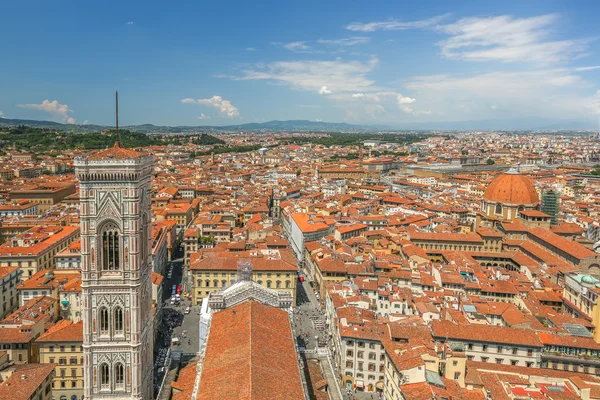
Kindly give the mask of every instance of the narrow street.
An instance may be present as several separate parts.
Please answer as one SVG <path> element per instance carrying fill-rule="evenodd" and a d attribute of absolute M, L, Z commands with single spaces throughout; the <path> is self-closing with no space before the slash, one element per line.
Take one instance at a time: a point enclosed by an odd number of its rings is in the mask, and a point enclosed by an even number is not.
<path fill-rule="evenodd" d="M 166 274 L 163 279 L 162 298 L 162 316 L 155 340 L 155 371 L 155 392 L 159 389 L 165 374 L 170 372 L 162 366 L 169 364 L 166 358 L 169 349 L 173 352 L 194 353 L 198 351 L 199 324 L 199 306 L 194 306 L 188 314 L 184 313 L 186 308 L 192 301 L 182 295 L 186 290 L 182 282 L 185 282 L 184 276 L 183 251 L 179 247 L 173 254 L 173 259 L 169 263 Z M 180 304 L 176 305 L 170 303 L 173 285 L 182 287 L 182 294 Z M 178 339 L 178 343 L 173 343 L 174 338 Z M 171 278 L 167 277 L 171 270 Z M 173 369 L 175 364 L 170 364 Z"/>
<path fill-rule="evenodd" d="M 295 317 L 295 329 L 299 346 L 307 350 L 313 350 L 319 347 L 327 347 L 328 338 L 326 336 L 325 318 L 324 313 L 321 309 L 320 305 L 309 283 L 305 280 L 303 283 L 298 282 L 297 289 L 297 305 L 294 313 Z"/>

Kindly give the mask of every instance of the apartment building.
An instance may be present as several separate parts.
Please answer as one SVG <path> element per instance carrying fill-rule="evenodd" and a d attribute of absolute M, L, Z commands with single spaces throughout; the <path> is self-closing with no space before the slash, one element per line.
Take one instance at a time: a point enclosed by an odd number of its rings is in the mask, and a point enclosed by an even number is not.
<path fill-rule="evenodd" d="M 0 371 L 0 399 L 21 400 L 49 400 L 54 399 L 54 395 L 52 387 L 52 382 L 54 374 L 54 364 L 28 364 L 26 365 L 8 365 Z"/>
<path fill-rule="evenodd" d="M 565 275 L 563 295 L 563 304 L 566 312 L 573 317 L 588 319 L 598 328 L 600 321 L 600 290 L 597 286 L 600 282 L 598 279 L 590 275 L 575 273 Z M 600 329 L 596 329 L 594 333 L 594 339 L 600 343 Z"/>
<path fill-rule="evenodd" d="M 256 249 L 243 251 L 207 251 L 191 254 L 190 268 L 193 280 L 193 291 L 194 303 L 198 304 L 213 291 L 221 290 L 236 282 L 239 275 L 239 270 L 245 266 L 249 269 L 252 280 L 270 289 L 290 291 L 295 303 L 297 275 L 298 268 L 290 249 Z"/>
<path fill-rule="evenodd" d="M 477 325 L 478 324 L 464 325 L 456 324 L 447 320 L 435 320 L 430 323 L 433 339 L 440 343 L 459 343 L 463 345 L 466 356 L 468 360 L 517 366 L 522 366 L 539 368 L 541 361 L 541 354 L 544 346 L 533 330 L 520 329 L 501 326 Z"/>
<path fill-rule="evenodd" d="M 25 232 L 14 237 L 4 244 L 0 245 L 0 267 L 9 266 L 18 266 L 22 271 L 21 279 L 24 280 L 31 278 L 37 272 L 44 269 L 54 269 L 56 264 L 55 255 L 66 248 L 79 237 L 79 227 L 71 226 L 35 226 Z"/>
<path fill-rule="evenodd" d="M 84 378 L 83 373 L 83 322 L 74 323 L 69 320 L 61 320 L 36 340 L 39 347 L 40 363 L 55 365 L 55 371 L 52 384 L 54 399 L 83 400 L 83 395 Z"/>
<path fill-rule="evenodd" d="M 306 242 L 317 241 L 325 236 L 334 234 L 335 224 L 333 221 L 326 221 L 322 218 L 314 217 L 304 213 L 294 213 L 288 216 L 284 212 L 283 219 L 283 227 L 291 247 L 298 261 L 301 261 L 304 253 L 304 247 Z"/>
<path fill-rule="evenodd" d="M 0 267 L 0 292 L 2 295 L 2 301 L 0 304 L 0 319 L 4 318 L 15 310 L 18 306 L 18 295 L 16 287 L 20 281 L 20 275 L 22 272 L 16 265 L 11 267 Z"/>
<path fill-rule="evenodd" d="M 41 270 L 27 280 L 19 284 L 16 289 L 19 297 L 20 306 L 22 306 L 30 300 L 39 296 L 49 296 L 56 299 L 59 299 L 59 290 L 72 281 L 81 281 L 81 271 L 77 269 L 64 270 Z"/>
<path fill-rule="evenodd" d="M 0 217 L 20 217 L 30 215 L 34 215 L 38 214 L 38 204 L 27 200 L 20 200 L 14 202 L 10 204 L 0 205 Z"/>
<path fill-rule="evenodd" d="M 19 188 L 12 191 L 9 194 L 11 201 L 20 200 L 28 200 L 38 204 L 39 212 L 43 212 L 62 201 L 66 197 L 76 192 L 75 184 L 48 184 L 46 185 L 39 185 L 28 187 Z"/>
<path fill-rule="evenodd" d="M 382 340 L 386 337 L 387 333 L 379 327 L 374 326 L 370 327 L 360 326 L 339 326 L 339 334 L 334 335 L 334 343 L 335 351 L 334 358 L 341 380 L 343 388 L 348 389 L 361 388 L 366 391 L 375 391 L 379 381 L 379 387 L 383 387 L 385 368 L 385 351 Z"/>

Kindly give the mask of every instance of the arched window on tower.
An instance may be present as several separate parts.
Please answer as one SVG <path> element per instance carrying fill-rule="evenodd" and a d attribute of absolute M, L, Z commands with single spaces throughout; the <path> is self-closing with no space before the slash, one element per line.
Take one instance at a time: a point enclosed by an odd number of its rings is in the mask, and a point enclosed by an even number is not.
<path fill-rule="evenodd" d="M 115 334 L 123 334 L 123 325 L 124 327 L 123 320 L 123 311 L 121 307 L 116 307 L 114 311 L 114 324 Z"/>
<path fill-rule="evenodd" d="M 114 371 L 114 375 L 115 389 L 120 389 L 124 388 L 124 367 L 122 363 L 116 363 Z"/>
<path fill-rule="evenodd" d="M 144 263 L 147 258 L 148 254 L 148 243 L 149 239 L 148 232 L 148 219 L 146 214 L 143 214 L 142 219 L 142 233 L 141 237 L 142 245 L 142 263 L 143 261 Z"/>
<path fill-rule="evenodd" d="M 104 363 L 100 365 L 100 378 L 101 390 L 111 389 L 110 388 L 110 382 L 109 369 L 108 364 Z"/>
<path fill-rule="evenodd" d="M 109 334 L 109 314 L 107 308 L 103 307 L 99 310 L 98 314 L 99 324 L 99 331 L 100 335 L 105 335 Z"/>
<path fill-rule="evenodd" d="M 120 267 L 119 251 L 120 247 L 119 229 L 116 224 L 109 222 L 104 227 L 101 232 L 102 244 L 102 270 L 118 270 Z"/>

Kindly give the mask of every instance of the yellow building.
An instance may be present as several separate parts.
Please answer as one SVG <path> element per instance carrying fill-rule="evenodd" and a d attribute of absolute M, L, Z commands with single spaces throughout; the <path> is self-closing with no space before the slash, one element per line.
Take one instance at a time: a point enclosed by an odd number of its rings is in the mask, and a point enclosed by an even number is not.
<path fill-rule="evenodd" d="M 290 291 L 295 303 L 297 274 L 298 268 L 292 252 L 287 249 L 261 249 L 238 251 L 207 251 L 199 253 L 192 253 L 190 267 L 193 280 L 193 295 L 195 304 L 200 304 L 203 298 L 207 297 L 211 292 L 224 289 L 237 281 L 239 266 L 248 265 L 251 269 L 251 279 L 265 287 L 272 289 Z"/>
<path fill-rule="evenodd" d="M 13 266 L 19 267 L 22 272 L 21 276 L 21 280 L 27 280 L 37 272 L 43 269 L 54 269 L 56 264 L 55 255 L 66 248 L 74 241 L 79 238 L 79 227 L 71 226 L 36 226 L 12 238 L 7 242 L 0 246 L 0 267 Z"/>
<path fill-rule="evenodd" d="M 84 379 L 83 372 L 83 352 L 82 348 L 83 340 L 83 322 L 74 323 L 69 320 L 61 320 L 35 341 L 39 345 L 40 357 L 40 363 L 46 363 L 55 364 L 55 372 L 52 384 L 52 391 L 55 399 L 79 400 L 83 398 Z"/>

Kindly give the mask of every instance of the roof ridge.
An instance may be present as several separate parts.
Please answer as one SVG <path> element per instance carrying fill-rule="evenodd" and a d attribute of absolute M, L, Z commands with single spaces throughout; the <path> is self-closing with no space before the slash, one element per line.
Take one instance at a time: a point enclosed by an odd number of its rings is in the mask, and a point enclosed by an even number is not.
<path fill-rule="evenodd" d="M 248 320 L 250 325 L 249 352 L 249 358 L 250 362 L 249 371 L 249 380 L 250 394 L 250 398 L 252 398 L 253 389 L 252 382 L 252 374 L 253 376 L 252 369 L 252 346 L 253 328 L 254 324 L 252 323 L 253 317 L 253 302 L 251 299 L 249 303 L 250 311 L 250 317 Z"/>

